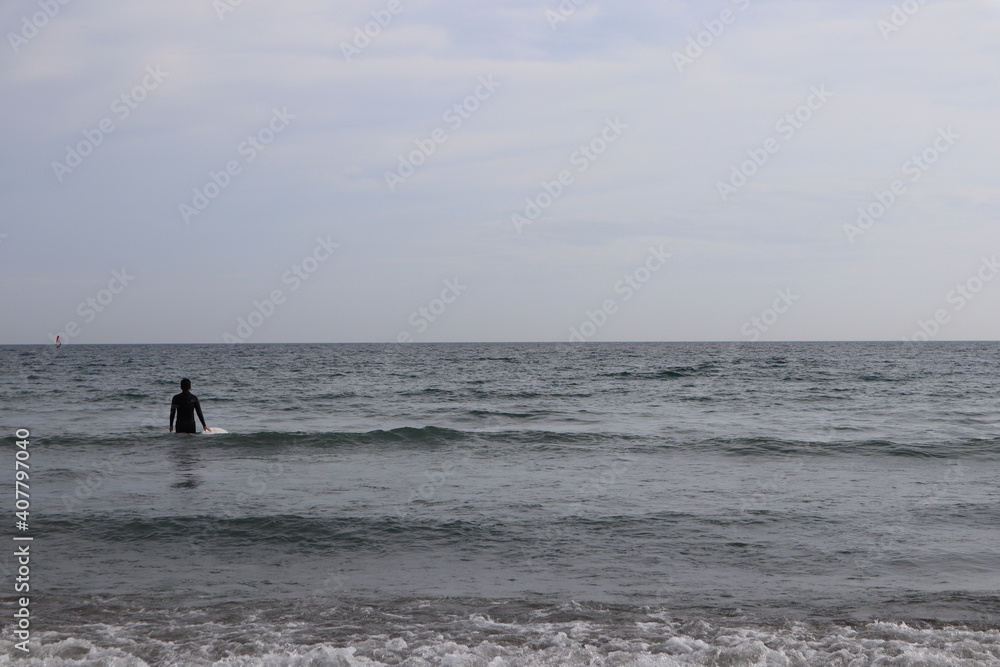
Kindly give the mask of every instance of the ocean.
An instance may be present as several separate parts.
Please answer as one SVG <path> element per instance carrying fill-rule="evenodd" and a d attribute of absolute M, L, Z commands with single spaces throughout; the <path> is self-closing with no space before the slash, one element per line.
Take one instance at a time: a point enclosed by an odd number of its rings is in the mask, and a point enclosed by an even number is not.
<path fill-rule="evenodd" d="M 3 581 L 2 661 L 20 665 L 838 665 L 1000 665 L 1000 344 L 996 343 L 882 343 L 395 344 L 0 346 L 0 386 L 9 526 L 0 565 Z M 190 378 L 208 423 L 230 433 L 192 436 L 167 432 L 169 405 L 182 377 Z M 29 455 L 30 514 L 27 531 L 15 529 L 15 463 L 20 449 Z M 15 593 L 16 547 L 30 544 L 30 593 Z M 29 594 L 30 640 L 23 652 L 14 613 Z"/>

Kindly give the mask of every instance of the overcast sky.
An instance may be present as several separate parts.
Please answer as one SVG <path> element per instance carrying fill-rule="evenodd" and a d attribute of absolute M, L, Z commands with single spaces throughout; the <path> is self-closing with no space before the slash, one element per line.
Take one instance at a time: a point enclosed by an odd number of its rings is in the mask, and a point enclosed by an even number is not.
<path fill-rule="evenodd" d="M 996 0 L 859 1 L 759 0 L 594 0 L 479 2 L 420 0 L 291 1 L 187 0 L 129 2 L 38 0 L 2 2 L 0 208 L 0 343 L 46 343 L 58 333 L 66 343 L 708 340 L 996 339 L 1000 330 L 1000 238 L 1000 86 L 1000 3 Z"/>

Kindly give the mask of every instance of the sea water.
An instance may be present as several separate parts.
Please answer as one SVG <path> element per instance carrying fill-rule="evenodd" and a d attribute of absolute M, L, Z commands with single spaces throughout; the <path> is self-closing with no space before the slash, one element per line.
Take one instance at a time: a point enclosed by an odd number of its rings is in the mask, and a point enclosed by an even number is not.
<path fill-rule="evenodd" d="M 25 665 L 1000 665 L 1000 405 L 1000 343 L 650 344 L 241 345 L 9 346 L 0 348 L 0 388 L 9 526 L 0 564 L 4 582 L 3 654 Z M 16 430 L 30 431 L 31 654 L 15 649 L 14 465 Z M 212 436 L 168 433 L 169 404 L 182 376 L 191 379 L 208 423 L 230 431 Z"/>

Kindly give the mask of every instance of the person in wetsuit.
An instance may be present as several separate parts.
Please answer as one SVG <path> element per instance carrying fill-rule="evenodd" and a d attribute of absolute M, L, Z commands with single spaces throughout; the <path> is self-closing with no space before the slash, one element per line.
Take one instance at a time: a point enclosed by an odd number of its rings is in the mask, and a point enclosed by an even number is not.
<path fill-rule="evenodd" d="M 190 392 L 191 384 L 190 379 L 184 378 L 180 384 L 181 392 L 172 398 L 170 416 L 170 423 L 169 430 L 173 433 L 176 418 L 176 433 L 196 433 L 196 423 L 194 417 L 196 411 L 204 431 L 211 432 L 205 422 L 198 398 Z"/>

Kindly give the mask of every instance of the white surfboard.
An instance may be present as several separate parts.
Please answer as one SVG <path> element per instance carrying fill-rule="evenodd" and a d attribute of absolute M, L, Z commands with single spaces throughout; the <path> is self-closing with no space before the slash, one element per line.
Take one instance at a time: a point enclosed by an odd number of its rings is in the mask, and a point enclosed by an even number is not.
<path fill-rule="evenodd" d="M 229 432 L 219 427 L 209 427 L 211 431 L 202 431 L 203 434 L 211 434 L 209 435 L 218 434 L 225 434 Z"/>

